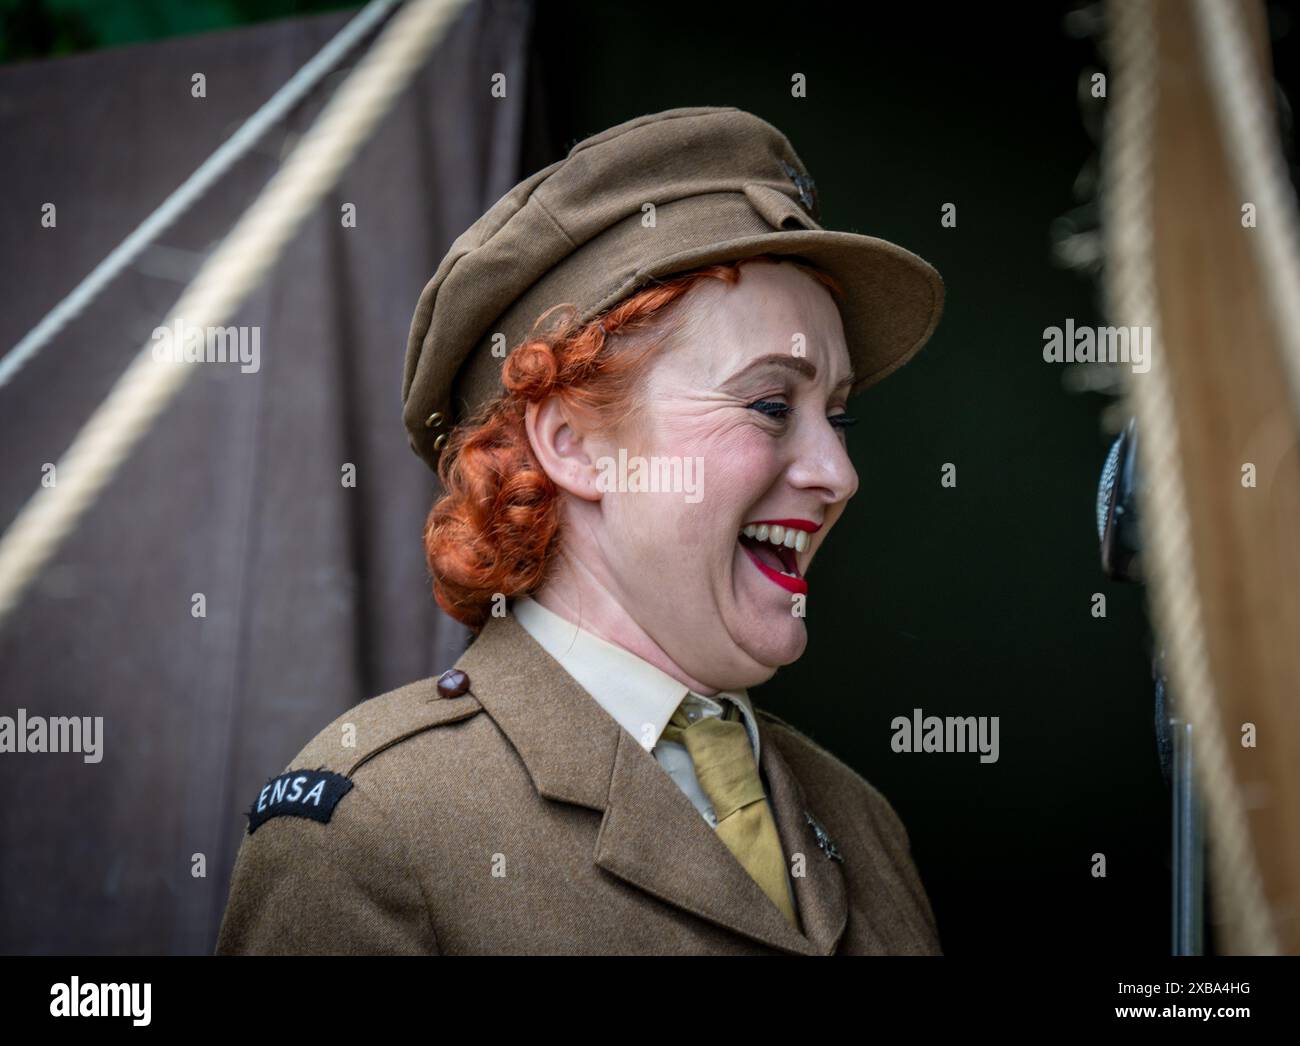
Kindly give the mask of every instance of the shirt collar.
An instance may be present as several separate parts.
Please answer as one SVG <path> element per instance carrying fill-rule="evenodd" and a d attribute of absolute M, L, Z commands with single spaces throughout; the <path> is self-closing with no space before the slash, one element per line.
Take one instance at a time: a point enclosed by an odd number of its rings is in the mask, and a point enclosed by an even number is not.
<path fill-rule="evenodd" d="M 629 651 L 608 642 L 551 611 L 526 595 L 516 598 L 511 609 L 519 624 L 586 690 L 622 728 L 632 735 L 647 751 L 655 746 L 677 706 L 686 698 L 706 711 L 721 714 L 729 701 L 738 706 L 758 762 L 760 753 L 759 733 L 751 701 L 745 689 L 723 690 L 711 696 L 699 695 L 652 664 Z"/>

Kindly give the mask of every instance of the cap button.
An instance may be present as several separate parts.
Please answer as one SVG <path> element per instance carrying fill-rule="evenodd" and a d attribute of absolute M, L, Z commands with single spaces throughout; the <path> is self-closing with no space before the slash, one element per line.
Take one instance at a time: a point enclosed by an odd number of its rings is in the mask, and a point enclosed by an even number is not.
<path fill-rule="evenodd" d="M 470 687 L 470 681 L 468 675 L 462 671 L 451 668 L 440 676 L 437 683 L 437 688 L 440 698 L 456 698 L 467 692 Z"/>
<path fill-rule="evenodd" d="M 434 412 L 427 417 L 425 421 L 425 426 L 429 428 L 440 426 L 444 417 L 442 412 Z"/>

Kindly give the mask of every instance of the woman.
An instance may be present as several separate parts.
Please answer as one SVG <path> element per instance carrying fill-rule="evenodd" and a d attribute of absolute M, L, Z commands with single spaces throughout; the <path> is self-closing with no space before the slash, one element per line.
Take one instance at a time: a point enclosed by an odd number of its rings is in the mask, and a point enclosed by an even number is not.
<path fill-rule="evenodd" d="M 424 535 L 437 603 L 478 634 L 452 670 L 356 706 L 320 733 L 252 803 L 217 952 L 584 953 L 938 953 L 937 930 L 900 821 L 879 791 L 791 726 L 754 707 L 746 691 L 803 654 L 809 565 L 858 486 L 845 444 L 846 398 L 903 364 L 927 339 L 939 317 L 943 288 L 934 269 L 891 243 L 819 228 L 813 184 L 787 140 L 771 125 L 737 109 L 696 108 L 644 116 L 580 143 L 562 160 L 515 187 L 454 244 L 421 297 L 411 329 L 403 393 L 409 439 L 444 482 Z"/>

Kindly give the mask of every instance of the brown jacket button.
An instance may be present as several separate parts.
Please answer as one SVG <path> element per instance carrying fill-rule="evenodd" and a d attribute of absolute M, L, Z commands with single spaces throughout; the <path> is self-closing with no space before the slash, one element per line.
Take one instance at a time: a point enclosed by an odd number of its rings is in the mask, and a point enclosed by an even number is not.
<path fill-rule="evenodd" d="M 470 680 L 466 673 L 460 670 L 450 669 L 440 676 L 437 683 L 437 688 L 440 698 L 453 698 L 461 696 L 470 689 Z"/>

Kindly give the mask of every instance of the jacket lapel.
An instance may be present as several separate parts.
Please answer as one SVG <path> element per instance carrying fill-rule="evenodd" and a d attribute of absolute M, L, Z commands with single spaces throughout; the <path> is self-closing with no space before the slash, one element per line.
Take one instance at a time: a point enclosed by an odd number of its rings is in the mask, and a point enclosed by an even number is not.
<path fill-rule="evenodd" d="M 804 855 L 804 875 L 792 877 L 800 921 L 805 934 L 817 954 L 831 955 L 837 947 L 847 923 L 847 892 L 841 862 L 833 859 L 819 847 L 807 814 L 819 819 L 818 812 L 810 809 L 803 789 L 780 751 L 776 738 L 759 715 L 760 765 L 767 782 L 772 807 L 787 864 L 797 852 Z"/>
<path fill-rule="evenodd" d="M 667 903 L 771 947 L 798 954 L 832 953 L 846 921 L 845 892 L 841 870 L 817 848 L 805 817 L 803 791 L 760 720 L 761 767 L 768 780 L 778 831 L 788 860 L 791 852 L 805 853 L 806 875 L 792 880 L 806 937 L 792 928 L 656 760 L 601 707 L 512 617 L 491 618 L 456 666 L 470 677 L 470 691 L 514 746 L 539 793 L 548 799 L 580 805 L 604 813 L 592 859 L 607 872 Z"/>

